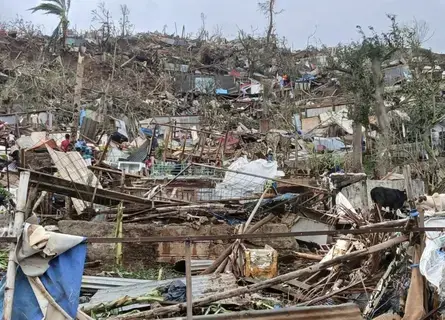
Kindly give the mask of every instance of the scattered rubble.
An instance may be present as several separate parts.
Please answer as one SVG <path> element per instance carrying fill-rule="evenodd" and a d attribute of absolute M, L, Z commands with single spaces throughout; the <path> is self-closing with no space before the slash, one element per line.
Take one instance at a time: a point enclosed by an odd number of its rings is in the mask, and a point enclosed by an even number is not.
<path fill-rule="evenodd" d="M 259 61 L 255 70 L 242 39 L 218 43 L 149 33 L 115 41 L 113 51 L 96 39 L 85 37 L 81 48 L 70 48 L 50 59 L 32 60 L 32 53 L 43 47 L 46 38 L 26 39 L 0 35 L 0 83 L 9 89 L 2 89 L 0 123 L 1 204 L 6 217 L 2 242 L 13 242 L 0 292 L 4 302 L 1 312 L 5 319 L 23 319 L 19 313 L 33 318 L 100 319 L 183 319 L 187 311 L 197 319 L 285 318 L 306 319 L 429 319 L 442 313 L 444 282 L 443 252 L 445 227 L 442 216 L 444 207 L 443 172 L 403 144 L 390 145 L 387 149 L 397 166 L 379 179 L 373 174 L 378 168 L 355 173 L 350 171 L 356 124 L 350 113 L 351 98 L 342 91 L 341 83 L 324 69 L 325 53 L 314 50 L 293 52 L 278 48 L 274 62 Z M 374 145 L 382 139 L 374 116 L 368 116 L 369 126 L 357 128 L 363 135 L 361 152 L 378 153 Z M 408 115 L 395 109 L 389 116 L 406 130 L 404 123 L 411 121 Z M 294 65 L 295 75 L 279 74 L 286 65 Z M 431 146 L 440 154 L 440 143 Z"/>

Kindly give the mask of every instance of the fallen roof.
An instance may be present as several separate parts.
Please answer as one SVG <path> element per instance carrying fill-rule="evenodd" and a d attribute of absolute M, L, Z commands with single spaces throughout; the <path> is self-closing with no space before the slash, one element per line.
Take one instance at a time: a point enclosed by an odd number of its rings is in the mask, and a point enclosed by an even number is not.
<path fill-rule="evenodd" d="M 185 278 L 157 281 L 149 281 L 142 283 L 116 287 L 104 290 L 99 290 L 91 299 L 89 303 L 81 305 L 81 307 L 86 309 L 91 305 L 102 303 L 112 302 L 125 296 L 129 296 L 131 298 L 135 298 L 146 295 L 159 287 L 168 285 L 175 280 L 180 280 L 184 283 L 186 282 Z M 229 290 L 238 288 L 234 274 L 224 274 L 201 275 L 192 277 L 192 296 L 194 300 L 202 297 Z"/>

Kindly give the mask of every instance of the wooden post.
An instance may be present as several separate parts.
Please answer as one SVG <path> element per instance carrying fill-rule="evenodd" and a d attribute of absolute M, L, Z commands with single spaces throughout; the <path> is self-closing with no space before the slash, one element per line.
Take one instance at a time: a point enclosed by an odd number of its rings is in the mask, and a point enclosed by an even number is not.
<path fill-rule="evenodd" d="M 163 161 L 165 164 L 167 157 L 167 153 L 169 146 L 170 142 L 170 138 L 172 130 L 172 128 L 168 127 L 166 131 L 164 131 L 164 144 L 163 157 Z"/>
<path fill-rule="evenodd" d="M 186 146 L 187 136 L 188 132 L 186 130 L 185 132 L 185 136 L 184 134 L 183 140 L 181 152 L 180 158 L 179 159 L 181 163 L 184 159 L 185 148 Z"/>
<path fill-rule="evenodd" d="M 15 245 L 11 245 L 9 256 L 8 266 L 7 270 L 6 279 L 6 283 L 4 297 L 4 304 L 3 319 L 8 320 L 12 319 L 12 312 L 14 293 L 16 274 L 17 270 L 17 266 L 14 260 L 15 254 Z M 30 173 L 26 171 L 20 173 L 20 178 L 17 199 L 17 205 L 15 213 L 14 221 L 14 225 L 12 235 L 14 237 L 18 236 L 24 222 L 29 180 L 30 180 Z"/>
<path fill-rule="evenodd" d="M 190 241 L 186 241 L 185 243 L 186 267 L 186 294 L 187 316 L 187 320 L 192 320 L 193 316 L 193 312 L 192 291 L 192 287 L 191 266 L 191 245 Z"/>
<path fill-rule="evenodd" d="M 6 171 L 7 183 L 7 187 L 8 193 L 10 190 L 10 183 L 9 168 L 8 159 L 9 161 L 8 152 L 8 142 L 6 138 L 5 139 L 5 152 L 7 159 Z"/>
<path fill-rule="evenodd" d="M 100 166 L 103 161 L 105 158 L 106 154 L 108 150 L 108 148 L 111 142 L 111 134 L 110 137 L 108 139 L 104 149 L 100 157 L 100 158 L 95 166 Z"/>
<path fill-rule="evenodd" d="M 73 125 L 71 129 L 71 137 L 72 141 L 77 141 L 77 133 L 79 125 L 79 117 L 81 102 L 82 82 L 83 84 L 84 67 L 83 60 L 84 58 L 79 51 L 78 58 L 76 74 L 76 84 L 74 90 L 74 94 L 73 117 Z"/>
<path fill-rule="evenodd" d="M 411 172 L 410 165 L 406 165 L 403 169 L 404 179 L 404 184 L 407 196 L 407 199 L 410 205 L 410 208 L 413 209 L 415 208 L 413 191 L 412 188 Z"/>
<path fill-rule="evenodd" d="M 202 141 L 200 141 L 201 143 L 200 147 L 201 147 L 199 158 L 200 161 L 202 158 L 206 143 L 207 136 L 208 135 L 203 133 L 201 136 L 202 137 Z"/>
<path fill-rule="evenodd" d="M 299 135 L 297 132 L 295 135 L 295 153 L 294 151 L 295 155 L 294 164 L 295 169 L 297 169 L 298 165 L 298 153 L 299 145 L 298 138 L 299 140 Z"/>
<path fill-rule="evenodd" d="M 230 131 L 227 131 L 224 138 L 223 147 L 223 152 L 221 162 L 221 167 L 224 160 L 224 156 L 226 151 L 228 138 L 229 132 Z"/>
<path fill-rule="evenodd" d="M 118 210 L 116 218 L 116 230 L 115 235 L 118 239 L 123 237 L 123 212 L 124 208 L 123 206 L 123 202 L 121 202 L 118 206 Z M 118 242 L 120 243 L 116 243 L 116 248 L 115 246 L 116 251 L 116 255 L 115 259 L 117 267 L 118 266 L 122 266 L 123 262 L 123 246 L 122 242 Z"/>

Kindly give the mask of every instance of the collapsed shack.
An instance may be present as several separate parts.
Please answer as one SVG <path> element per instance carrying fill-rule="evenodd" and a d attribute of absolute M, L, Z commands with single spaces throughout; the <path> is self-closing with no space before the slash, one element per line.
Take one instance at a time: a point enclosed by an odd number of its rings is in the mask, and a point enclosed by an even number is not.
<path fill-rule="evenodd" d="M 59 256 L 44 274 L 31 271 L 35 261 L 27 262 L 26 256 L 37 254 L 35 250 L 16 256 L 25 276 L 18 272 L 16 281 L 42 282 L 52 296 L 53 289 L 48 285 L 57 269 L 75 261 L 72 277 L 82 302 L 67 307 L 62 297 L 47 298 L 48 304 L 57 307 L 57 312 L 81 319 L 93 317 L 117 319 L 146 319 L 184 315 L 187 309 L 197 315 L 236 319 L 247 316 L 279 319 L 283 313 L 311 319 L 322 315 L 342 319 L 372 319 L 389 312 L 404 314 L 405 319 L 420 319 L 426 314 L 427 302 L 433 291 L 422 297 L 424 284 L 417 266 L 420 261 L 423 230 L 416 215 L 400 220 L 377 221 L 373 211 L 356 211 L 343 194 L 351 196 L 346 190 L 355 188 L 357 193 L 370 193 L 351 186 L 374 183 L 363 175 L 333 174 L 319 185 L 309 185 L 277 178 L 275 163 L 239 161 L 236 169 L 215 167 L 190 162 L 191 174 L 205 168 L 214 170 L 218 183 L 203 188 L 209 193 L 205 199 L 190 196 L 188 201 L 175 196 L 174 191 L 164 187 L 181 188 L 180 174 L 166 179 L 164 183 L 139 196 L 130 194 L 120 185 L 115 191 L 103 188 L 91 177 L 97 170 L 89 171 L 86 164 L 66 162 L 77 158 L 74 154 L 57 152 L 46 146 L 52 160 L 57 159 L 57 171 L 61 177 L 32 170 L 21 170 L 16 210 L 23 210 L 28 222 L 22 232 L 24 239 L 43 248 L 66 234 L 76 235 L 67 251 L 55 248 Z M 94 264 L 93 271 L 117 263 L 125 267 L 138 263 L 144 268 L 151 268 L 158 263 L 172 263 L 185 260 L 186 278 L 147 280 L 83 276 Z M 38 225 L 39 207 L 48 193 L 57 193 L 78 201 L 83 207 L 80 212 L 71 212 L 72 220 L 55 219 L 59 233 L 51 232 Z M 112 176 L 119 177 L 119 181 L 145 181 L 143 177 L 125 177 L 125 172 L 104 168 Z M 20 310 L 20 299 L 15 297 L 11 315 Z M 261 173 L 245 169 L 260 165 L 264 166 Z M 57 281 L 66 291 L 72 284 Z M 25 203 L 20 197 L 24 189 L 28 194 Z M 328 311 L 321 305 L 338 305 Z M 51 315 L 52 309 L 47 307 L 42 314 Z M 273 172 L 268 176 L 266 169 L 271 167 Z M 193 185 L 194 189 L 203 189 L 201 185 Z M 200 265 L 191 261 L 204 261 Z M 17 292 L 24 289 L 16 285 Z"/>
<path fill-rule="evenodd" d="M 407 179 L 412 175 L 389 175 L 383 180 L 369 180 L 365 174 L 331 173 L 314 180 L 306 173 L 291 176 L 283 163 L 303 152 L 304 140 L 280 131 L 249 132 L 239 124 L 239 129 L 217 133 L 201 127 L 198 119 L 193 117 L 176 119 L 170 117 L 147 119 L 132 136 L 125 122 L 115 118 L 100 119 L 95 112 L 86 112 L 79 136 L 70 150 L 63 150 L 64 133 L 52 133 L 23 135 L 16 141 L 20 157 L 18 170 L 2 173 L 2 182 L 14 191 L 16 234 L 4 241 L 17 241 L 16 248 L 9 253 L 19 265 L 17 273 L 12 260 L 4 279 L 4 315 L 22 313 L 20 293 L 35 302 L 31 310 L 39 310 L 42 316 L 52 317 L 55 311 L 69 318 L 147 319 L 190 316 L 223 318 L 262 317 L 277 319 L 287 313 L 306 319 L 329 316 L 334 319 L 373 319 L 388 312 L 418 319 L 437 308 L 431 304 L 434 290 L 427 290 L 423 298 L 412 301 L 423 285 L 420 270 L 432 284 L 440 288 L 440 281 L 425 268 L 419 269 L 424 228 L 422 217 L 412 213 L 398 220 L 390 213 L 381 217 L 373 211 L 370 193 L 375 186 L 409 191 L 409 201 L 425 194 L 423 181 Z M 68 303 L 52 284 L 78 297 Z M 64 269 L 70 270 L 70 278 L 56 276 Z M 428 261 L 433 261 L 432 247 L 428 247 Z M 328 311 L 325 305 L 334 306 Z"/>

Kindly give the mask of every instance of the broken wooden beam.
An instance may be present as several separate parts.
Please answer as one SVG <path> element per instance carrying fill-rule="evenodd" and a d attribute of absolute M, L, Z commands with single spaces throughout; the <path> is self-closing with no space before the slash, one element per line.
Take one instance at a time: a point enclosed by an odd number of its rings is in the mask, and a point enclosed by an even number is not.
<path fill-rule="evenodd" d="M 198 299 L 193 302 L 193 306 L 204 306 L 217 301 L 255 292 L 259 291 L 296 278 L 317 272 L 346 261 L 359 258 L 367 255 L 385 250 L 408 240 L 409 236 L 401 236 L 389 240 L 371 247 L 337 257 L 331 260 L 325 262 L 321 262 L 315 265 L 275 277 L 258 283 L 243 287 L 211 295 L 204 298 Z M 119 316 L 110 318 L 111 319 L 153 319 L 159 316 L 184 310 L 186 303 L 180 303 L 175 305 L 166 307 L 162 307 L 151 310 L 138 313 Z"/>
<path fill-rule="evenodd" d="M 88 169 L 96 171 L 102 171 L 107 172 L 113 174 L 122 175 L 122 171 L 120 170 L 113 169 L 101 167 L 97 165 L 93 166 L 88 166 Z M 139 179 L 141 178 L 145 178 L 145 176 L 128 173 L 125 173 L 125 176 L 131 178 L 135 178 Z"/>
<path fill-rule="evenodd" d="M 122 201 L 125 203 L 129 203 L 150 205 L 152 202 L 160 204 L 171 204 L 171 202 L 163 201 L 155 201 L 127 194 L 109 190 L 98 188 L 95 195 L 94 200 L 93 197 L 95 188 L 92 186 L 74 182 L 43 173 L 31 170 L 23 170 L 30 172 L 30 183 L 36 186 L 38 190 L 52 192 L 80 199 L 84 201 L 97 203 L 108 206 L 117 206 Z"/>
<path fill-rule="evenodd" d="M 294 252 L 295 256 L 299 258 L 310 260 L 322 261 L 323 257 L 318 255 L 305 253 L 299 252 Z"/>

